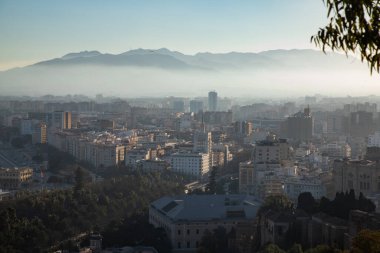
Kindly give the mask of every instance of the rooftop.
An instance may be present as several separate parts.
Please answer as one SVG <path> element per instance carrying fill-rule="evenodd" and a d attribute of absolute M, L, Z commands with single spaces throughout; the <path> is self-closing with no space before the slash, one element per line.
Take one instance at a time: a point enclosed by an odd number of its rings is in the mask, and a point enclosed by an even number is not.
<path fill-rule="evenodd" d="M 258 210 L 261 205 L 254 197 L 245 195 L 180 195 L 182 196 L 168 197 L 163 197 L 151 203 L 151 207 L 157 210 L 174 221 L 203 221 L 214 220 L 237 219 L 254 219 Z"/>

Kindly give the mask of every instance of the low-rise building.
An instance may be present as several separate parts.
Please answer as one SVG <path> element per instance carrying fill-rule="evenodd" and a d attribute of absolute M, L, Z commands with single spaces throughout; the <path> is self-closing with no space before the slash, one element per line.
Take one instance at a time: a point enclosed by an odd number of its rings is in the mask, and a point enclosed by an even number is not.
<path fill-rule="evenodd" d="M 248 224 L 254 227 L 254 220 L 260 205 L 253 197 L 244 195 L 184 195 L 172 197 L 163 197 L 151 203 L 149 209 L 149 222 L 156 227 L 161 227 L 166 231 L 171 242 L 174 252 L 195 252 L 200 245 L 202 238 L 206 233 L 211 232 L 218 227 L 222 227 L 226 229 L 227 233 L 241 224 Z"/>
<path fill-rule="evenodd" d="M 318 213 L 313 215 L 311 220 L 309 223 L 308 234 L 309 242 L 309 246 L 312 247 L 322 244 L 333 246 L 340 249 L 344 249 L 344 237 L 348 230 L 348 224 L 345 220 L 335 217 L 330 216 L 324 213 Z"/>
<path fill-rule="evenodd" d="M 0 189 L 10 190 L 14 190 L 20 188 L 23 184 L 28 183 L 32 179 L 33 173 L 33 169 L 28 167 L 24 167 L 20 168 L 15 167 L 13 168 L 0 168 Z"/>
<path fill-rule="evenodd" d="M 333 164 L 333 180 L 335 187 L 335 192 L 344 192 L 349 191 L 352 189 L 356 192 L 362 192 L 366 196 L 375 194 L 380 192 L 380 163 L 375 161 L 361 160 L 335 160 Z"/>
<path fill-rule="evenodd" d="M 320 180 L 316 179 L 310 179 L 294 177 L 290 177 L 292 178 L 287 178 L 284 182 L 284 194 L 290 199 L 294 201 L 297 201 L 299 195 L 304 192 L 310 192 L 315 199 L 319 199 L 326 195 L 326 190 L 324 186 L 322 184 Z"/>

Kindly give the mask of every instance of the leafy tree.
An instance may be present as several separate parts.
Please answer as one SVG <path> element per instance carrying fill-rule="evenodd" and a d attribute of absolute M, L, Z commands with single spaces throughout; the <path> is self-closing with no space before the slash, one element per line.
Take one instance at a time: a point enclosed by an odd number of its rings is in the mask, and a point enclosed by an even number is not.
<path fill-rule="evenodd" d="M 270 210 L 275 211 L 289 211 L 293 209 L 293 205 L 291 201 L 284 195 L 276 195 L 274 196 L 268 196 L 264 201 L 264 202 L 259 209 L 257 213 L 257 216 L 259 220 L 258 224 L 259 224 L 256 228 L 256 232 L 257 236 L 254 237 L 253 246 L 253 248 L 257 250 L 260 248 L 261 242 L 261 224 L 263 220 L 263 214 Z"/>
<path fill-rule="evenodd" d="M 299 244 L 295 244 L 286 252 L 289 253 L 303 253 L 302 246 Z"/>
<path fill-rule="evenodd" d="M 354 237 L 352 244 L 352 252 L 357 253 L 376 252 L 380 252 L 380 231 L 364 230 L 363 230 L 358 233 L 358 235 Z"/>
<path fill-rule="evenodd" d="M 184 182 L 172 174 L 160 173 L 140 174 L 132 173 L 94 184 L 85 185 L 78 195 L 71 190 L 56 190 L 36 193 L 26 192 L 18 192 L 17 199 L 0 202 L 0 252 L 49 252 L 59 249 L 60 242 L 70 243 L 67 239 L 92 230 L 96 227 L 102 234 L 104 229 L 112 220 L 116 220 L 116 224 L 123 224 L 123 216 L 127 220 L 130 237 L 136 241 L 142 239 L 150 245 L 168 245 L 162 231 L 152 230 L 148 227 L 147 211 L 150 202 L 162 196 L 182 193 Z M 124 229 L 116 229 L 115 238 L 122 237 Z M 133 218 L 137 215 L 142 216 L 145 220 Z M 112 225 L 111 227 L 119 228 L 123 225 Z M 159 252 L 170 252 L 164 249 Z M 154 231 L 149 233 L 145 231 Z"/>
<path fill-rule="evenodd" d="M 77 167 L 76 171 L 75 172 L 75 184 L 74 191 L 77 192 L 83 189 L 84 185 L 84 173 L 82 168 L 81 167 Z"/>
<path fill-rule="evenodd" d="M 284 195 L 276 195 L 274 196 L 269 196 L 265 199 L 263 204 L 260 208 L 258 212 L 259 215 L 268 210 L 279 211 L 293 210 L 293 205 L 291 201 Z"/>
<path fill-rule="evenodd" d="M 334 200 L 331 201 L 326 198 L 322 198 L 320 202 L 318 211 L 326 213 L 332 216 L 338 217 L 343 219 L 348 220 L 349 215 L 350 211 L 356 209 L 367 212 L 374 212 L 376 207 L 372 201 L 364 197 L 364 196 L 361 192 L 358 199 L 355 198 L 355 193 L 353 189 L 349 193 L 337 192 Z"/>
<path fill-rule="evenodd" d="M 233 251 L 232 250 L 228 248 L 228 241 L 229 235 L 224 227 L 219 227 L 215 229 L 214 229 L 212 233 L 210 231 L 206 231 L 201 241 L 199 249 L 196 251 L 199 253 L 230 253 Z"/>
<path fill-rule="evenodd" d="M 319 245 L 315 247 L 307 250 L 303 253 L 339 253 L 342 251 L 329 247 L 331 246 L 325 245 Z"/>
<path fill-rule="evenodd" d="M 102 234 L 103 236 L 103 246 L 113 246 L 117 245 L 122 246 L 129 245 L 131 246 L 148 245 L 152 246 L 158 250 L 158 252 L 167 253 L 171 252 L 171 244 L 169 239 L 164 229 L 160 228 L 154 228 L 153 225 L 149 224 L 147 214 L 134 214 L 130 217 L 127 217 L 121 222 L 114 221 L 110 223 Z"/>
<path fill-rule="evenodd" d="M 315 211 L 316 203 L 314 198 L 310 192 L 303 192 L 298 196 L 298 200 L 297 209 L 301 209 L 305 211 L 310 214 L 314 213 Z"/>
<path fill-rule="evenodd" d="M 262 250 L 258 252 L 261 253 L 286 253 L 286 252 L 276 245 L 274 244 L 269 244 Z"/>
<path fill-rule="evenodd" d="M 318 31 L 317 35 L 311 37 L 311 40 L 325 51 L 326 47 L 334 50 L 343 50 L 347 55 L 350 51 L 354 53 L 359 52 L 361 56 L 361 61 L 367 61 L 371 71 L 380 71 L 380 0 L 323 0 L 327 8 L 327 15 L 330 20 L 329 24 Z"/>

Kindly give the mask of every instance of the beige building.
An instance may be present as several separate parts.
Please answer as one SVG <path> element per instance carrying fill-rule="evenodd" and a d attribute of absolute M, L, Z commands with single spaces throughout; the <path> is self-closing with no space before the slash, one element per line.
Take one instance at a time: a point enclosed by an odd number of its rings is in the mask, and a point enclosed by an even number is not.
<path fill-rule="evenodd" d="M 102 167 L 106 167 L 117 166 L 121 164 L 124 160 L 125 151 L 125 147 L 121 145 L 113 144 L 99 144 L 87 143 L 85 147 L 86 152 L 85 153 L 85 161 L 86 161 L 92 164 L 97 168 Z"/>
<path fill-rule="evenodd" d="M 173 252 L 196 252 L 205 233 L 210 232 L 219 227 L 225 228 L 228 233 L 233 228 L 244 225 L 248 225 L 254 228 L 254 221 L 260 205 L 253 197 L 244 195 L 184 195 L 172 197 L 163 197 L 151 203 L 149 209 L 149 221 L 153 226 L 163 228 L 166 232 L 172 244 Z"/>
<path fill-rule="evenodd" d="M 32 138 L 32 143 L 35 144 L 43 144 L 47 143 L 47 127 L 45 123 L 39 123 L 35 125 L 34 125 L 33 129 Z"/>
<path fill-rule="evenodd" d="M 285 139 L 281 139 L 277 140 L 268 140 L 257 142 L 256 145 L 254 153 L 254 162 L 257 163 L 279 163 L 284 160 L 288 160 L 290 156 L 290 152 L 289 145 Z"/>
<path fill-rule="evenodd" d="M 266 197 L 273 196 L 283 195 L 284 193 L 284 185 L 283 181 L 278 178 L 274 177 L 269 177 L 262 180 L 262 181 L 258 191 L 261 199 L 265 199 Z"/>
<path fill-rule="evenodd" d="M 11 190 L 17 189 L 21 187 L 22 185 L 23 184 L 28 182 L 32 179 L 33 173 L 33 169 L 28 167 L 16 168 L 0 168 L 0 189 Z"/>
<path fill-rule="evenodd" d="M 212 151 L 212 166 L 223 167 L 225 163 L 225 153 L 223 152 L 218 151 L 214 151 L 213 153 Z"/>
<path fill-rule="evenodd" d="M 341 191 L 345 192 L 353 189 L 357 195 L 361 192 L 366 196 L 375 194 L 380 192 L 380 164 L 376 162 L 372 161 L 364 160 L 335 160 L 333 166 L 333 180 L 335 187 L 335 192 Z"/>
<path fill-rule="evenodd" d="M 50 133 L 49 138 L 49 144 L 55 147 L 60 150 L 68 153 L 72 155 L 79 160 L 88 162 L 96 167 L 104 167 L 117 166 L 124 162 L 125 150 L 125 146 L 115 143 L 105 141 L 101 141 L 95 142 L 87 138 L 83 138 L 80 134 L 69 132 L 58 132 L 54 133 Z"/>
<path fill-rule="evenodd" d="M 241 162 L 239 165 L 239 193 L 242 194 L 254 194 L 255 192 L 255 182 L 256 184 L 254 165 L 252 161 L 247 161 L 249 162 Z"/>

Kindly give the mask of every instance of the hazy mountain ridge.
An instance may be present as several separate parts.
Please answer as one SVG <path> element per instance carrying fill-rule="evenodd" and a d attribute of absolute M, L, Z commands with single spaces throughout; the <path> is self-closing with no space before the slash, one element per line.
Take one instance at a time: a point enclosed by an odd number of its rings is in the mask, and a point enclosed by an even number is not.
<path fill-rule="evenodd" d="M 232 52 L 228 53 L 210 53 L 206 52 L 189 55 L 162 48 L 157 50 L 145 49 L 137 49 L 118 54 L 109 54 L 96 51 L 85 51 L 77 53 L 70 53 L 58 58 L 40 62 L 26 67 L 0 72 L 0 94 L 8 95 L 80 94 L 93 94 L 102 93 L 110 95 L 127 96 L 165 96 L 169 95 L 194 96 L 205 94 L 210 90 L 218 90 L 230 96 L 245 96 L 251 94 L 257 96 L 290 96 L 304 94 L 321 93 L 337 95 L 341 94 L 346 95 L 355 91 L 359 94 L 366 91 L 367 95 L 378 90 L 378 75 L 370 77 L 368 67 L 357 59 L 334 53 L 325 54 L 315 50 L 274 50 L 255 53 Z"/>
<path fill-rule="evenodd" d="M 273 69 L 293 67 L 302 68 L 306 67 L 319 68 L 332 68 L 345 69 L 350 66 L 349 61 L 346 56 L 334 53 L 325 54 L 319 51 L 307 49 L 301 50 L 277 50 L 265 51 L 257 53 L 243 53 L 239 52 L 221 53 L 198 53 L 194 55 L 188 55 L 178 52 L 169 50 L 165 48 L 155 50 L 151 49 L 135 49 L 119 54 L 103 54 L 97 51 L 85 51 L 77 53 L 69 53 L 62 57 L 36 63 L 31 66 L 57 66 L 61 65 L 65 66 L 88 65 L 115 66 L 155 67 L 154 68 L 183 70 L 188 69 L 221 70 L 229 69 L 233 70 L 254 68 L 267 69 Z M 359 60 L 350 57 L 351 62 L 360 63 Z"/>

